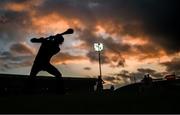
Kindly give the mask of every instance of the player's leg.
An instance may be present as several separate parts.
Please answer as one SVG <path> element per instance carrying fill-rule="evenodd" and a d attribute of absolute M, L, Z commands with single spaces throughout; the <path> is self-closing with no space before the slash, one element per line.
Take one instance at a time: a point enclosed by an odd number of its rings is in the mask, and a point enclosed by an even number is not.
<path fill-rule="evenodd" d="M 29 78 L 35 78 L 38 73 L 41 69 L 40 66 L 39 66 L 35 64 L 32 66 L 32 67 Z"/>
<path fill-rule="evenodd" d="M 47 64 L 46 68 L 45 66 L 45 71 L 46 71 L 51 74 L 55 76 L 56 78 L 60 78 L 61 79 L 62 78 L 62 74 L 57 70 L 59 69 L 56 69 L 53 65 L 49 64 Z"/>
<path fill-rule="evenodd" d="M 39 66 L 35 64 L 32 66 L 32 68 L 30 74 L 28 77 L 27 81 L 26 79 L 25 88 L 25 92 L 32 93 L 33 89 L 37 88 L 36 87 L 36 79 L 35 78 L 39 71 L 41 70 Z"/>
<path fill-rule="evenodd" d="M 62 76 L 62 74 L 57 70 L 59 69 L 56 69 L 53 65 L 49 64 L 48 64 L 46 68 L 46 71 L 51 74 L 55 76 L 56 78 L 56 85 L 57 91 L 56 89 L 57 93 L 64 93 L 64 82 Z"/>

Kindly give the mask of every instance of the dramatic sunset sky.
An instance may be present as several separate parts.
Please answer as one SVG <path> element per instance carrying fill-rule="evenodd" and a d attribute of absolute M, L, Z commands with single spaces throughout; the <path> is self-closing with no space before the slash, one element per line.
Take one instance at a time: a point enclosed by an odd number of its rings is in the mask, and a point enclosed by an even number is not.
<path fill-rule="evenodd" d="M 145 73 L 150 73 L 152 77 L 157 78 L 169 73 L 176 72 L 176 74 L 180 74 L 180 57 L 179 20 L 178 0 L 0 0 L 0 73 L 23 74 L 29 74 L 34 58 L 37 53 L 40 44 L 34 44 L 30 42 L 30 39 L 36 37 L 45 37 L 62 32 L 69 28 L 74 28 L 74 34 L 68 35 L 64 35 L 65 41 L 61 48 L 61 52 L 52 58 L 52 63 L 62 72 L 63 76 L 95 77 L 99 74 L 98 65 L 98 55 L 93 48 L 93 43 L 100 42 L 104 44 L 104 50 L 102 53 L 102 70 L 103 78 L 106 82 L 106 84 L 113 84 L 119 86 L 125 83 L 131 83 L 135 75 L 137 79 L 141 79 Z M 45 72 L 40 72 L 39 75 L 49 75 Z"/>

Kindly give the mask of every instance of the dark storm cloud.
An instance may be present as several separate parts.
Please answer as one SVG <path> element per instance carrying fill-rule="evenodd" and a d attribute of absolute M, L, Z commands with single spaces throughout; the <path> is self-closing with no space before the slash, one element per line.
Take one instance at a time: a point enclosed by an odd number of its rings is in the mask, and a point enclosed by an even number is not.
<path fill-rule="evenodd" d="M 179 51 L 179 47 L 180 41 L 178 40 L 179 34 L 178 30 L 179 22 L 178 15 L 179 17 L 178 10 L 178 0 L 140 0 L 136 1 L 132 0 L 113 0 L 109 1 L 99 0 L 86 1 L 82 0 L 77 1 L 71 0 L 46 0 L 42 5 L 37 8 L 37 14 L 41 16 L 41 15 L 45 15 L 49 13 L 56 12 L 65 16 L 69 18 L 77 18 L 84 22 L 87 26 L 92 24 L 94 26 L 98 20 L 103 20 L 104 23 L 109 20 L 112 20 L 116 25 L 123 24 L 123 32 L 127 34 L 137 35 L 141 34 L 145 34 L 151 36 L 151 40 L 164 48 L 169 52 Z M 12 2 L 21 3 L 26 0 L 16 0 Z M 13 1 L 5 1 L 3 0 L 2 3 L 7 3 Z M 141 26 L 141 29 L 137 31 L 137 27 Z M 16 15 L 12 13 L 11 15 Z M 19 16 L 14 16 L 17 17 Z"/>
<path fill-rule="evenodd" d="M 145 59 L 156 58 L 163 56 L 163 54 L 161 54 L 161 48 L 157 46 L 153 45 L 155 44 L 149 43 L 145 45 L 136 45 L 132 48 L 135 49 L 136 49 L 135 55 L 138 53 L 139 54 L 138 59 L 142 61 L 143 60 Z M 133 55 L 133 52 L 132 53 Z"/>
<path fill-rule="evenodd" d="M 161 64 L 165 66 L 166 66 L 166 70 L 168 73 L 175 72 L 175 73 L 180 74 L 180 58 L 178 57 L 179 58 L 174 58 L 170 61 L 162 63 Z"/>
<path fill-rule="evenodd" d="M 10 2 L 14 2 L 19 3 L 27 1 L 28 0 L 1 0 L 1 3 L 0 4 L 9 3 Z"/>
<path fill-rule="evenodd" d="M 143 36 L 148 36 L 150 41 L 153 42 L 153 45 L 139 46 L 134 46 L 140 53 L 149 54 L 148 56 L 144 56 L 143 58 L 149 58 L 150 56 L 154 57 L 157 56 L 155 52 L 158 52 L 158 48 L 162 48 L 168 53 L 173 53 L 179 51 L 179 44 L 180 46 L 178 26 L 179 27 L 178 0 L 137 0 L 139 1 L 131 0 L 90 0 L 86 1 L 82 0 L 77 1 L 71 0 L 45 0 L 42 4 L 37 7 L 32 7 L 36 14 L 35 16 L 39 16 L 40 17 L 55 12 L 69 19 L 79 19 L 81 23 L 85 25 L 86 29 L 82 30 L 75 28 L 76 31 L 79 31 L 79 39 L 85 42 L 88 47 L 91 48 L 94 42 L 103 42 L 106 48 L 105 52 L 102 58 L 103 63 L 108 63 L 117 62 L 116 66 L 124 66 L 125 60 L 122 55 L 125 52 L 130 52 L 129 56 L 132 48 L 128 45 L 119 42 L 115 42 L 111 37 L 104 39 L 100 37 L 94 35 L 95 27 L 99 21 L 107 31 L 109 33 L 115 33 L 120 35 Z M 27 32 L 28 28 L 31 28 L 31 16 L 28 14 L 31 13 L 32 9 L 23 10 L 18 12 L 3 8 L 4 5 L 8 3 L 23 3 L 27 4 L 29 0 L 1 0 L 0 5 L 1 6 L 0 11 L 0 38 L 1 44 L 0 48 L 6 46 L 7 43 L 16 41 L 20 41 L 24 40 L 27 36 Z M 95 53 L 90 50 L 87 54 L 91 60 L 98 60 Z M 115 55 L 111 57 L 107 53 L 114 53 Z M 70 56 L 65 56 L 66 58 L 71 59 Z"/>
<path fill-rule="evenodd" d="M 16 41 L 16 42 L 21 41 L 25 41 L 26 37 L 33 33 L 32 32 L 31 30 L 31 34 L 29 30 L 32 29 L 31 15 L 29 15 L 33 12 L 31 11 L 35 11 L 36 7 L 33 7 L 37 4 L 34 4 L 38 1 L 36 0 L 30 0 L 32 1 L 26 0 L 1 0 L 0 3 L 0 38 L 1 42 L 4 42 L 4 45 L 7 45 L 8 43 Z"/>
<path fill-rule="evenodd" d="M 4 45 L 6 45 L 12 42 L 16 41 L 16 42 L 20 41 L 24 41 L 27 36 L 28 32 L 27 34 L 27 31 L 30 24 L 28 20 L 29 20 L 28 15 L 24 12 L 18 12 L 6 11 L 2 17 L 3 18 L 1 22 L 3 21 L 3 23 L 0 23 L 0 38 L 1 42 L 5 43 L 0 46 L 0 47 L 4 47 Z"/>
<path fill-rule="evenodd" d="M 168 0 L 157 0 L 156 2 L 152 3 L 145 4 L 147 7 L 143 11 L 144 24 L 144 28 L 146 33 L 149 33 L 152 38 L 152 40 L 158 43 L 162 46 L 169 52 L 176 52 L 180 50 L 179 47 L 180 43 L 179 36 L 178 28 L 179 24 L 179 13 L 177 12 L 179 8 L 177 0 L 172 0 L 171 2 Z"/>
<path fill-rule="evenodd" d="M 94 23 L 95 18 L 94 14 L 88 6 L 89 1 L 79 0 L 80 1 L 68 0 L 56 0 L 50 1 L 52 0 L 46 0 L 42 6 L 40 7 L 39 8 L 39 15 L 50 14 L 48 13 L 56 12 L 68 18 L 77 18 L 81 20 L 82 21 L 86 22 L 86 24 L 91 23 L 91 24 Z"/>
<path fill-rule="evenodd" d="M 7 52 L 0 52 L 0 65 L 1 63 L 0 69 L 3 70 L 14 68 L 27 66 L 31 65 L 33 60 L 32 61 L 33 57 L 34 56 L 27 56 L 23 55 L 25 56 L 15 55 L 10 51 L 5 51 Z"/>
<path fill-rule="evenodd" d="M 89 67 L 85 67 L 82 69 L 87 70 L 88 70 L 88 71 L 92 69 Z"/>
<path fill-rule="evenodd" d="M 130 22 L 139 22 L 142 28 L 142 33 L 143 33 L 150 36 L 152 41 L 156 43 L 164 48 L 169 52 L 176 52 L 180 50 L 179 47 L 180 43 L 179 36 L 179 31 L 178 26 L 179 28 L 179 15 L 178 10 L 179 12 L 178 0 L 171 0 L 173 1 L 165 0 L 137 0 L 139 1 L 131 0 L 113 0 L 111 1 L 106 1 L 101 3 L 106 5 L 104 6 L 108 6 L 110 7 L 106 7 L 108 12 L 109 11 L 111 11 L 112 12 L 107 14 L 109 14 L 109 16 L 115 17 L 127 25 L 129 21 Z M 131 29 L 127 29 L 127 34 L 132 31 L 129 31 Z M 131 23 L 129 23 L 130 24 L 126 27 L 131 27 Z M 136 30 L 136 26 L 132 29 L 132 30 Z M 105 12 L 107 12 L 106 11 L 102 11 Z"/>
<path fill-rule="evenodd" d="M 103 43 L 105 47 L 104 50 L 105 51 L 102 51 L 101 57 L 101 61 L 102 63 L 111 64 L 109 65 L 117 67 L 120 66 L 124 66 L 125 64 L 125 59 L 121 56 L 121 52 L 129 51 L 130 47 L 129 45 L 125 45 L 120 43 L 115 42 L 113 39 L 114 38 L 109 37 L 105 39 L 104 38 L 100 36 L 96 36 L 93 32 L 92 30 L 96 29 L 92 27 L 92 29 L 79 30 L 79 35 L 78 39 L 82 40 L 86 44 L 86 48 L 87 47 L 90 49 L 86 55 L 87 55 L 87 56 L 90 60 L 91 61 L 98 61 L 99 59 L 97 52 L 96 52 L 91 48 L 93 48 L 93 44 L 97 42 L 99 42 Z M 114 53 L 116 54 L 112 57 L 107 54 L 110 53 Z M 117 62 L 114 66 L 113 62 Z"/>
<path fill-rule="evenodd" d="M 139 68 L 137 69 L 139 73 L 146 74 L 148 73 L 149 74 L 154 77 L 158 77 L 156 78 L 161 77 L 163 76 L 163 73 L 158 72 L 155 70 L 148 68 Z"/>
<path fill-rule="evenodd" d="M 87 59 L 83 56 L 78 56 L 72 55 L 66 52 L 61 52 L 63 53 L 59 53 L 52 58 L 52 63 L 66 63 L 68 61 L 77 61 L 85 59 Z"/>
<path fill-rule="evenodd" d="M 103 20 L 107 20 L 102 22 L 106 23 L 108 19 L 114 20 L 113 21 L 117 24 L 115 25 L 123 24 L 123 29 L 124 33 L 129 34 L 136 35 L 138 36 L 143 34 L 149 36 L 151 41 L 165 49 L 168 53 L 171 53 L 179 51 L 180 40 L 179 39 L 179 28 L 178 30 L 179 25 L 178 0 L 171 0 L 173 1 L 165 0 L 140 0 L 136 1 L 132 0 L 114 0 L 108 1 L 101 0 L 97 1 L 91 1 L 93 2 L 97 2 L 98 6 L 92 9 L 88 7 L 87 6 L 88 2 L 83 2 L 75 5 L 75 3 L 73 2 L 68 4 L 74 4 L 74 6 L 78 6 L 77 10 L 79 8 L 85 9 L 83 10 L 78 10 L 77 17 L 79 13 L 80 14 L 89 14 L 89 16 L 87 16 L 86 20 L 97 21 L 97 19 Z M 90 17 L 93 12 L 93 18 Z M 83 8 L 81 5 L 78 4 L 83 4 Z M 90 12 L 91 10 L 91 13 L 87 13 Z M 135 30 L 140 29 L 137 31 Z M 68 8 L 67 11 L 69 11 Z M 138 28 L 140 27 L 141 29 Z"/>
<path fill-rule="evenodd" d="M 155 78 L 159 78 L 164 76 L 163 73 L 165 72 L 160 73 L 162 72 L 156 72 L 158 71 L 148 68 L 139 68 L 138 67 L 137 72 L 130 72 L 126 70 L 122 70 L 118 73 L 112 75 L 117 77 L 111 77 L 113 78 L 108 81 L 112 81 L 116 78 L 118 78 L 127 83 L 136 81 L 141 81 L 143 78 L 145 74 L 149 73 L 151 77 Z"/>
<path fill-rule="evenodd" d="M 90 61 L 94 62 L 92 61 L 98 61 L 99 59 L 98 53 L 94 51 L 90 51 L 87 53 L 87 57 L 91 60 Z M 109 61 L 108 57 L 104 55 L 101 55 L 101 62 L 104 63 L 108 63 Z"/>
<path fill-rule="evenodd" d="M 14 53 L 23 54 L 28 54 L 33 55 L 33 53 L 32 49 L 25 44 L 23 43 L 15 43 L 11 45 L 10 50 L 14 52 Z"/>
<path fill-rule="evenodd" d="M 56 12 L 58 12 L 70 18 L 71 17 L 77 17 L 83 20 L 83 21 L 88 20 L 92 22 L 96 19 L 111 19 L 118 20 L 115 22 L 124 22 L 126 26 L 125 25 L 125 30 L 130 30 L 135 31 L 136 26 L 132 26 L 131 22 L 141 22 L 146 32 L 151 34 L 151 33 L 156 35 L 156 33 L 159 35 L 171 34 L 171 32 L 172 32 L 176 33 L 171 35 L 177 35 L 177 28 L 173 28 L 177 26 L 176 22 L 178 21 L 177 16 L 177 0 L 171 0 L 173 1 L 165 0 L 140 0 L 136 1 L 132 0 L 113 0 L 109 1 L 99 0 L 86 1 L 82 0 L 77 1 L 71 0 L 46 0 L 38 9 L 39 15 L 45 15 L 49 13 Z M 12 1 L 18 3 L 26 1 L 24 0 L 15 0 L 17 1 Z M 93 6 L 95 7 L 89 7 L 93 5 L 90 4 L 97 4 Z M 166 36 L 162 39 L 166 39 L 167 41 Z M 4 2 L 10 2 L 8 1 L 1 1 Z M 132 29 L 128 29 L 132 27 Z M 137 32 L 132 32 L 135 33 Z"/>
<path fill-rule="evenodd" d="M 1 63 L 0 69 L 3 70 L 10 69 L 14 68 L 27 66 L 32 65 L 34 57 L 32 49 L 26 44 L 20 43 L 15 43 L 11 44 L 9 49 L 5 49 L 8 51 L 1 50 L 3 51 L 0 51 L 0 65 Z"/>
<path fill-rule="evenodd" d="M 108 63 L 112 66 L 110 67 L 117 67 L 121 66 L 124 67 L 125 65 L 125 60 L 123 56 L 124 54 L 129 55 L 139 55 L 138 58 L 140 60 L 148 59 L 150 58 L 154 58 L 161 57 L 161 55 L 159 51 L 160 48 L 156 46 L 156 47 L 151 43 L 144 45 L 137 45 L 131 46 L 128 44 L 124 44 L 121 42 L 115 41 L 112 37 L 104 38 L 102 36 L 98 36 L 93 33 L 92 30 L 86 29 L 85 30 L 81 30 L 79 31 L 79 35 L 78 39 L 83 40 L 86 45 L 89 49 L 92 48 L 94 43 L 96 42 L 100 42 L 104 44 L 104 50 L 101 56 L 102 62 L 103 63 Z M 98 61 L 98 56 L 96 52 L 95 51 L 91 51 L 92 49 L 87 53 L 87 57 L 90 58 L 91 61 Z M 112 56 L 107 53 L 113 53 L 114 55 Z M 116 64 L 112 64 L 112 63 L 116 62 Z M 92 29 L 94 29 L 93 27 Z M 137 51 L 134 51 L 135 50 Z"/>
<path fill-rule="evenodd" d="M 105 80 L 109 81 L 109 82 L 113 83 L 117 84 L 115 83 L 122 82 L 124 84 L 128 84 L 132 82 L 132 76 L 130 72 L 126 70 L 122 70 L 118 73 L 112 74 L 113 75 L 106 78 L 105 76 Z"/>
<path fill-rule="evenodd" d="M 129 71 L 125 70 L 123 70 L 119 73 L 115 75 L 120 76 L 124 78 L 128 78 L 131 77 Z"/>
<path fill-rule="evenodd" d="M 145 73 L 143 74 L 150 73 L 148 74 L 154 73 L 157 71 L 147 68 L 146 69 L 142 68 L 138 68 L 138 70 L 137 68 L 138 72 Z"/>
<path fill-rule="evenodd" d="M 8 22 L 7 18 L 6 17 L 2 15 L 1 17 L 0 15 L 0 24 L 4 24 Z"/>
<path fill-rule="evenodd" d="M 14 68 L 32 66 L 35 55 L 32 47 L 24 43 L 18 42 L 11 44 L 9 49 L 7 51 L 1 50 L 0 51 L 0 70 L 5 71 L 3 70 L 12 69 Z M 66 61 L 71 61 L 82 60 L 86 58 L 82 56 L 75 56 L 68 53 L 61 53 L 53 57 L 52 62 L 53 63 L 63 63 L 61 64 L 68 62 Z"/>
<path fill-rule="evenodd" d="M 119 77 L 111 76 L 103 76 L 103 80 L 106 82 L 109 82 L 113 84 L 117 84 L 121 81 L 122 81 L 124 80 Z"/>
<path fill-rule="evenodd" d="M 42 11 L 41 15 L 47 14 L 53 11 L 63 15 L 69 18 L 77 18 L 81 20 L 89 29 L 88 31 L 80 31 L 85 35 L 81 36 L 81 40 L 85 40 L 87 44 L 92 44 L 92 42 L 98 40 L 91 34 L 98 21 L 104 23 L 104 25 L 108 24 L 108 20 L 111 20 L 114 24 L 113 23 L 114 30 L 111 29 L 111 23 L 109 27 L 107 25 L 107 32 L 125 34 L 135 36 L 149 36 L 150 41 L 153 42 L 153 46 L 151 46 L 148 51 L 143 46 L 139 46 L 136 48 L 146 55 L 147 51 L 150 55 L 146 57 L 152 56 L 153 52 L 157 52 L 157 48 L 162 48 L 168 53 L 179 52 L 179 44 L 180 46 L 178 27 L 179 23 L 178 18 L 178 1 L 176 0 L 168 1 L 170 0 L 140 0 L 136 1 L 132 0 L 114 0 L 108 1 L 100 0 L 84 1 L 62 0 L 57 0 L 55 1 L 46 1 L 39 9 L 40 13 Z M 103 41 L 108 48 L 112 51 L 119 50 L 118 52 L 125 51 L 129 52 L 129 46 L 124 45 L 117 43 L 112 45 L 112 39 L 108 39 Z M 122 25 L 122 29 L 120 32 L 120 28 L 118 25 Z M 149 53 L 150 50 L 152 53 Z M 94 6 L 91 4 L 95 4 Z M 115 48 L 112 47 L 117 47 Z"/>
<path fill-rule="evenodd" d="M 103 77 L 103 80 L 110 81 L 111 81 L 111 82 L 115 80 L 117 78 L 108 76 L 107 77 Z"/>

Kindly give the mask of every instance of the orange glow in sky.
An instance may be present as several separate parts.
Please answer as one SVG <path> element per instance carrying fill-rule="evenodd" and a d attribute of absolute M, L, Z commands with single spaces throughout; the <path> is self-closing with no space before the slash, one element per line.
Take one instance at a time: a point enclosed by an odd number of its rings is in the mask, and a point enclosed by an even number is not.
<path fill-rule="evenodd" d="M 106 2 L 98 1 L 86 1 L 82 2 L 73 0 L 64 1 L 58 0 L 24 0 L 16 1 L 11 0 L 5 1 L 0 2 L 0 54 L 0 65 L 2 65 L 1 70 L 10 72 L 19 71 L 24 74 L 22 68 L 30 68 L 39 49 L 40 44 L 34 44 L 30 42 L 30 39 L 36 37 L 44 37 L 54 35 L 63 32 L 69 28 L 74 28 L 74 33 L 70 35 L 64 36 L 65 40 L 63 44 L 60 47 L 62 51 L 52 58 L 51 62 L 56 65 L 59 70 L 66 68 L 68 70 L 63 73 L 65 77 L 70 73 L 82 76 L 96 77 L 99 75 L 98 64 L 98 55 L 93 48 L 93 43 L 99 41 L 104 44 L 104 49 L 101 54 L 102 58 L 102 68 L 103 76 L 105 77 L 109 76 L 114 77 L 114 82 L 124 83 L 124 81 L 119 78 L 127 80 L 131 78 L 123 78 L 123 75 L 116 79 L 116 74 L 120 73 L 123 69 L 130 73 L 134 72 L 138 72 L 138 69 L 150 69 L 156 73 L 170 72 L 175 68 L 177 72 L 176 64 L 179 64 L 179 54 L 178 40 L 174 40 L 176 36 L 173 25 L 163 24 L 170 22 L 169 19 L 173 19 L 167 16 L 156 20 L 159 16 L 167 14 L 163 12 L 158 15 L 151 20 L 152 16 L 147 18 L 150 14 L 144 16 L 145 12 L 149 7 L 145 10 L 139 7 L 135 8 L 135 6 L 131 9 L 131 5 L 121 4 L 114 4 L 117 2 L 121 3 L 121 0 L 117 0 L 116 2 L 108 0 Z M 163 25 L 168 26 L 170 28 L 158 27 Z M 157 14 L 162 10 L 156 10 Z M 113 81 L 107 81 L 110 85 Z M 174 33 L 172 37 L 170 33 Z M 174 62 L 171 66 L 170 62 Z M 168 17 L 167 20 L 163 18 Z M 111 4 L 105 4 L 109 2 Z M 152 8 L 158 8 L 157 6 Z M 121 5 L 124 7 L 119 7 Z"/>

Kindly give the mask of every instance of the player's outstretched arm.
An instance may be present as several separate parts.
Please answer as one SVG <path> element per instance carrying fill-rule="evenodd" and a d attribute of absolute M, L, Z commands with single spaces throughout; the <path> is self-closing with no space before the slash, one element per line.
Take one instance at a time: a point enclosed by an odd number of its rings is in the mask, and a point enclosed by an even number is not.
<path fill-rule="evenodd" d="M 36 38 L 32 38 L 31 41 L 33 43 L 41 43 L 45 40 L 44 39 L 43 37 L 39 38 L 38 39 Z"/>

